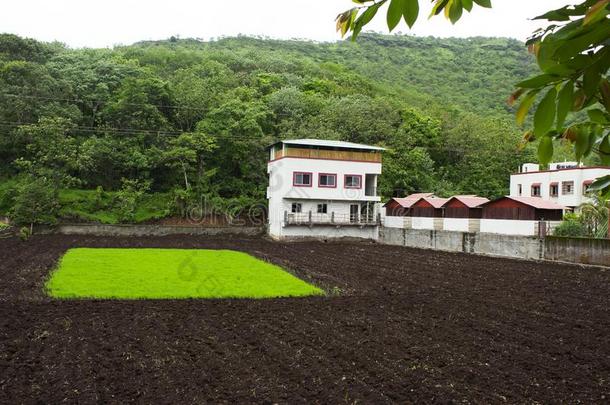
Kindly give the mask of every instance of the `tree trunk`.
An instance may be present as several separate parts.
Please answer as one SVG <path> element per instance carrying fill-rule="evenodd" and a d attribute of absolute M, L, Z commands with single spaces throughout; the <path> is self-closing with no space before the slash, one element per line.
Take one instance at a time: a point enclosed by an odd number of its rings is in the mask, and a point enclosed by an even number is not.
<path fill-rule="evenodd" d="M 190 189 L 190 185 L 188 179 L 186 168 L 184 163 L 182 161 L 181 163 L 185 182 L 185 186 L 186 190 L 188 190 Z"/>

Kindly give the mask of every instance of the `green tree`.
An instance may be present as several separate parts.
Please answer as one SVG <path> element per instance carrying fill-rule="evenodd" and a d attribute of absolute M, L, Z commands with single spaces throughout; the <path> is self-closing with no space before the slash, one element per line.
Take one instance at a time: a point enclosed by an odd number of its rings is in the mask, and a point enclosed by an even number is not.
<path fill-rule="evenodd" d="M 71 121 L 63 118 L 41 118 L 37 124 L 24 125 L 19 127 L 16 134 L 16 143 L 25 145 L 25 153 L 15 163 L 25 172 L 33 176 L 45 176 L 54 182 L 57 187 L 78 184 L 79 180 L 73 175 L 77 167 L 78 146 L 75 139 L 70 133 L 73 128 Z"/>
<path fill-rule="evenodd" d="M 13 222 L 19 225 L 30 225 L 30 227 L 37 224 L 44 225 L 56 225 L 59 206 L 57 188 L 54 182 L 44 177 L 32 176 L 28 176 L 23 179 L 17 187 L 17 191 L 13 206 L 9 214 Z"/>
<path fill-rule="evenodd" d="M 169 167 L 179 171 L 184 181 L 184 190 L 191 190 L 192 186 L 190 178 L 194 177 L 195 185 L 201 185 L 205 177 L 205 167 L 206 159 L 210 152 L 216 149 L 216 146 L 214 138 L 198 131 L 194 133 L 183 133 L 178 137 L 170 141 L 169 147 L 164 153 L 164 159 Z"/>

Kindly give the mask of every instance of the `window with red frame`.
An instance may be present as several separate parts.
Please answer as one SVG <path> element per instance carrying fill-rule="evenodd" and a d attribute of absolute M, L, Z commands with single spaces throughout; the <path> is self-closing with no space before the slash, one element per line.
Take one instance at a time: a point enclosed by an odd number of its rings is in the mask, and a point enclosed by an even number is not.
<path fill-rule="evenodd" d="M 360 189 L 362 186 L 362 176 L 360 175 L 345 175 L 344 182 L 344 187 L 347 188 Z"/>
<path fill-rule="evenodd" d="M 337 184 L 336 179 L 336 174 L 323 173 L 319 173 L 319 187 L 322 187 L 335 188 Z"/>
<path fill-rule="evenodd" d="M 308 172 L 294 172 L 293 177 L 293 184 L 294 186 L 303 187 L 311 187 L 312 185 L 312 173 Z"/>

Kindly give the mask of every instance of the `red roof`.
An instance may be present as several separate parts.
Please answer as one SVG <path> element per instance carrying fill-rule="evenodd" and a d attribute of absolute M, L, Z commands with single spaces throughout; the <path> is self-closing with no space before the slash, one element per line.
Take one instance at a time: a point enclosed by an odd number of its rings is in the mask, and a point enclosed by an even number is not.
<path fill-rule="evenodd" d="M 445 198 L 441 198 L 430 196 L 432 197 L 426 197 L 419 199 L 425 201 L 429 203 L 435 208 L 441 208 L 445 203 L 449 201 L 449 199 Z"/>
<path fill-rule="evenodd" d="M 431 197 L 434 195 L 431 193 L 415 193 L 403 198 L 393 198 L 389 201 L 395 200 L 401 207 L 405 208 L 409 208 L 418 201 L 422 198 Z"/>
<path fill-rule="evenodd" d="M 545 200 L 539 197 L 519 197 L 505 196 L 493 201 L 497 201 L 503 199 L 510 199 L 538 209 L 559 210 L 563 210 L 567 208 L 567 207 L 562 206 L 553 202 Z"/>
<path fill-rule="evenodd" d="M 488 198 L 481 197 L 474 195 L 457 195 L 448 199 L 447 203 L 452 200 L 455 199 L 461 202 L 469 208 L 476 208 L 490 201 Z"/>

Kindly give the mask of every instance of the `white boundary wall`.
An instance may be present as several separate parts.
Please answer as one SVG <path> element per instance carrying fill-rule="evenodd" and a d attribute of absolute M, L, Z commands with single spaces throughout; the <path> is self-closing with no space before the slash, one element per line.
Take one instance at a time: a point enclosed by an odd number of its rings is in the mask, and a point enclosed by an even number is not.
<path fill-rule="evenodd" d="M 467 218 L 444 218 L 443 225 L 443 230 L 450 231 L 469 232 L 469 228 L 470 220 Z"/>
<path fill-rule="evenodd" d="M 436 218 L 426 217 L 411 217 L 411 227 L 414 229 L 425 229 L 429 230 L 434 229 L 434 219 Z"/>
<path fill-rule="evenodd" d="M 480 229 L 481 233 L 487 233 L 511 235 L 517 235 L 530 236 L 537 235 L 538 228 L 538 221 L 516 220 L 486 219 L 482 219 L 480 223 Z"/>
<path fill-rule="evenodd" d="M 406 219 L 409 217 L 399 216 L 384 216 L 383 219 L 383 223 L 385 227 L 394 228 L 405 228 L 407 224 L 407 223 Z"/>
<path fill-rule="evenodd" d="M 517 220 L 487 219 L 449 218 L 415 217 L 384 216 L 384 226 L 391 228 L 413 229 L 424 230 L 441 230 L 455 232 L 475 232 L 496 234 L 503 235 L 528 236 L 538 236 L 539 221 Z M 561 221 L 546 221 L 548 235 Z"/>

